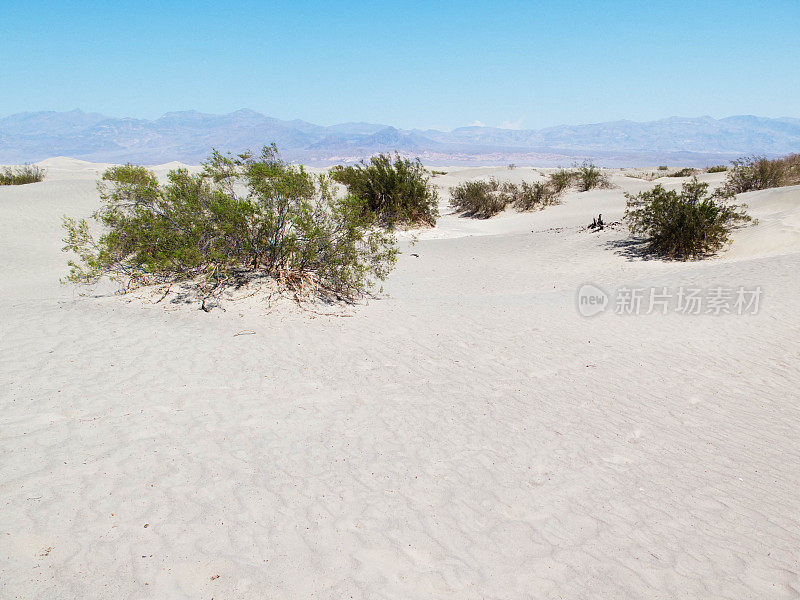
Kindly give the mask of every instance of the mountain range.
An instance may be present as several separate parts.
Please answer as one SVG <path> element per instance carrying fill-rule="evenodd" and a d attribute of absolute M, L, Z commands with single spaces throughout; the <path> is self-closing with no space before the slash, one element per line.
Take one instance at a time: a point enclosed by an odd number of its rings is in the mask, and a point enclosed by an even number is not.
<path fill-rule="evenodd" d="M 245 108 L 222 116 L 194 111 L 170 112 L 154 120 L 112 117 L 75 110 L 67 112 L 46 111 L 18 113 L 0 119 L 0 164 L 32 162 L 60 155 L 96 162 L 131 162 L 155 164 L 173 161 L 197 163 L 206 158 L 211 148 L 237 152 L 275 142 L 285 159 L 318 166 L 355 161 L 380 152 L 396 151 L 409 156 L 418 156 L 429 165 L 528 164 L 540 166 L 566 165 L 588 159 L 605 166 L 639 166 L 660 164 L 702 166 L 728 161 L 747 154 L 780 155 L 800 151 L 800 119 L 739 116 L 717 119 L 708 116 L 692 118 L 673 117 L 649 122 L 620 121 L 572 126 L 564 125 L 542 129 L 515 130 L 481 126 L 460 127 L 451 131 L 400 129 L 386 125 L 356 122 L 324 127 L 300 120 L 279 120 Z"/>

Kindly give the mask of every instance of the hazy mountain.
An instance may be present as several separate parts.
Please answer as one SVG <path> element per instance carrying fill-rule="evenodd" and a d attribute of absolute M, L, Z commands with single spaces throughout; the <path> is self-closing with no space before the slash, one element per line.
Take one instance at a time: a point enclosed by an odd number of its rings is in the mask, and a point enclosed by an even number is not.
<path fill-rule="evenodd" d="M 675 117 L 649 122 L 618 121 L 598 124 L 553 127 L 539 130 L 512 130 L 487 127 L 462 127 L 448 132 L 433 130 L 402 130 L 382 124 L 348 123 L 325 127 L 300 120 L 283 121 L 244 109 L 223 115 L 206 114 L 195 111 L 170 112 L 154 120 L 109 117 L 80 111 L 19 113 L 0 119 L 0 163 L 30 162 L 61 155 L 93 161 L 153 164 L 176 160 L 194 164 L 205 158 L 212 147 L 237 152 L 275 141 L 286 159 L 316 164 L 358 160 L 371 154 L 397 150 L 404 154 L 421 156 L 427 163 L 440 164 L 564 164 L 588 158 L 609 166 L 631 166 L 658 163 L 704 165 L 754 153 L 773 155 L 800 152 L 800 119 L 787 118 L 771 119 L 752 116 L 681 118 Z"/>
<path fill-rule="evenodd" d="M 34 135 L 38 134 L 51 135 L 73 134 L 87 129 L 108 118 L 98 113 L 85 113 L 77 109 L 69 112 L 24 112 L 0 119 L 0 135 Z"/>

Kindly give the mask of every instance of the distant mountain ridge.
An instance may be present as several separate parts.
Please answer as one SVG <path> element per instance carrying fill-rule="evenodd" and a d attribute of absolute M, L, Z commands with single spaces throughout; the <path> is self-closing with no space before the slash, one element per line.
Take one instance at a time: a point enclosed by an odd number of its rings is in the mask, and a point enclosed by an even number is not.
<path fill-rule="evenodd" d="M 76 110 L 65 112 L 48 111 L 20 113 L 0 118 L 0 163 L 32 162 L 59 155 L 99 162 L 135 162 L 153 164 L 175 161 L 195 164 L 206 158 L 211 148 L 235 152 L 258 148 L 274 140 L 285 159 L 316 165 L 355 161 L 376 153 L 398 151 L 405 155 L 421 157 L 427 164 L 503 164 L 509 162 L 547 166 L 589 159 L 606 166 L 636 166 L 662 163 L 701 166 L 750 154 L 777 155 L 800 151 L 800 119 L 736 116 L 720 119 L 709 117 L 685 118 L 674 117 L 648 122 L 621 121 L 573 126 L 565 125 L 536 130 L 514 130 L 480 126 L 461 127 L 448 132 L 435 130 L 404 130 L 381 124 L 356 123 L 322 126 L 299 120 L 283 121 L 245 108 L 222 116 L 195 111 L 169 112 L 154 120 L 110 117 Z"/>

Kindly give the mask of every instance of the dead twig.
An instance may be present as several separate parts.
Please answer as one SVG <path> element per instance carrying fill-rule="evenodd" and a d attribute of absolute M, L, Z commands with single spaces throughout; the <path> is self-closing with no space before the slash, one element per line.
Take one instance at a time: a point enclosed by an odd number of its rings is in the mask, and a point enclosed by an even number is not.
<path fill-rule="evenodd" d="M 167 288 L 166 290 L 159 300 L 155 302 L 157 304 L 164 300 L 170 292 L 171 290 L 171 283 Z"/>

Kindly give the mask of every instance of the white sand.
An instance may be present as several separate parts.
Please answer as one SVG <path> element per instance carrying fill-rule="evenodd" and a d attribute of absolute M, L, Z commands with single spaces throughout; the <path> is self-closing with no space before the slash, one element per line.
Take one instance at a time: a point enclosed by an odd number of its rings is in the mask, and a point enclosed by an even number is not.
<path fill-rule="evenodd" d="M 506 214 L 485 222 L 446 216 L 403 257 L 385 287 L 390 296 L 347 311 L 349 318 L 266 310 L 254 303 L 227 304 L 227 311 L 169 310 L 115 297 L 83 298 L 57 280 L 67 271 L 61 249 L 61 215 L 86 216 L 99 204 L 93 181 L 102 165 L 53 158 L 44 183 L 0 189 L 0 317 L 0 598 L 43 599 L 534 598 L 798 598 L 800 587 L 800 187 L 746 194 L 758 225 L 737 233 L 731 250 L 712 260 L 690 263 L 631 260 L 606 245 L 625 236 L 625 231 L 579 232 L 599 212 L 607 222 L 622 216 L 625 190 L 644 190 L 653 184 L 615 174 L 619 189 L 568 195 L 564 204 L 533 214 Z M 578 316 L 575 292 L 586 281 L 606 286 L 762 286 L 762 309 L 756 316 Z M 532 169 L 457 169 L 434 180 L 447 187 L 470 177 L 531 178 Z M 719 183 L 722 174 L 702 177 Z"/>

